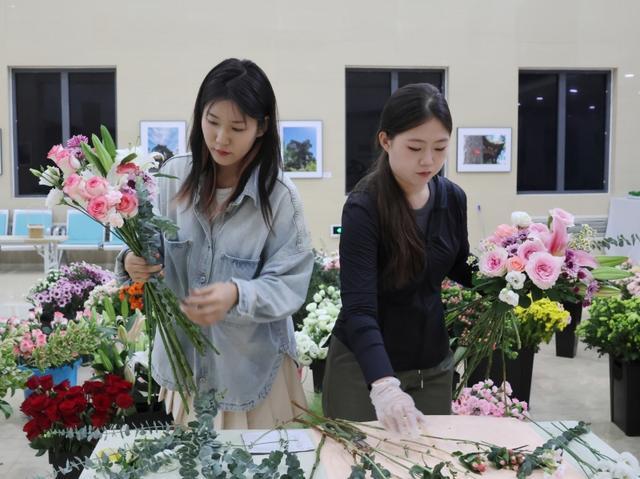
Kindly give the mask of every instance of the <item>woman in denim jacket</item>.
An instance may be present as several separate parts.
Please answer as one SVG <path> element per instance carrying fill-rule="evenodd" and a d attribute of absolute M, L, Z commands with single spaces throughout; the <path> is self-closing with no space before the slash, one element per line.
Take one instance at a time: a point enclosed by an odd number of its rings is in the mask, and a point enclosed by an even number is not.
<path fill-rule="evenodd" d="M 313 256 L 299 197 L 294 184 L 282 175 L 275 98 L 270 82 L 262 70 L 250 60 L 227 59 L 213 68 L 204 79 L 197 96 L 189 141 L 192 154 L 173 157 L 163 166 L 162 173 L 176 177 L 180 180 L 160 178 L 158 204 L 159 213 L 172 219 L 180 227 L 176 237 L 163 237 L 162 266 L 152 266 L 126 250 L 120 254 L 117 269 L 124 279 L 143 281 L 163 268 L 167 283 L 182 301 L 183 310 L 190 320 L 201 326 L 220 353 L 197 354 L 189 341 L 183 338 L 182 347 L 188 357 L 201 390 L 215 389 L 224 394 L 217 420 L 218 428 L 270 428 L 296 416 L 290 400 L 306 404 L 295 364 L 296 350 L 291 315 L 304 303 L 313 264 Z M 161 396 L 177 422 L 187 421 L 176 387 L 162 342 L 157 336 L 152 354 L 152 375 L 162 387 Z"/>

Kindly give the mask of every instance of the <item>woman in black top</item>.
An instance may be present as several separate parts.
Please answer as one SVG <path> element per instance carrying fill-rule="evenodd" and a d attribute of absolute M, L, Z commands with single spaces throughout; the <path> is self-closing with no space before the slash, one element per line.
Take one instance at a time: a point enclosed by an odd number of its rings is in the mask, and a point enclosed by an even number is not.
<path fill-rule="evenodd" d="M 350 195 L 343 209 L 340 247 L 342 310 L 333 332 L 327 360 L 323 400 L 324 411 L 329 416 L 361 421 L 378 419 L 388 429 L 399 433 L 415 435 L 424 423 L 424 414 L 450 414 L 453 362 L 445 325 L 440 285 L 445 276 L 468 286 L 471 281 L 471 271 L 467 261 L 469 250 L 467 231 L 466 196 L 460 187 L 437 174 L 445 163 L 452 127 L 452 119 L 445 99 L 433 85 L 413 84 L 398 89 L 388 100 L 383 110 L 377 137 L 382 151 L 371 173 L 361 181 Z"/>

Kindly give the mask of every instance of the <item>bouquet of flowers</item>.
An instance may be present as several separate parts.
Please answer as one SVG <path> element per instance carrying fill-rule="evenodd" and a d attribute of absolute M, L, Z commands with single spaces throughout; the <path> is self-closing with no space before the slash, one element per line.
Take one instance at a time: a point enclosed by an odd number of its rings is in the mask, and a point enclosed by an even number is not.
<path fill-rule="evenodd" d="M 12 343 L 0 339 L 0 410 L 7 419 L 13 412 L 9 403 L 4 399 L 8 394 L 13 395 L 17 389 L 22 389 L 30 373 L 18 367 L 15 356 Z M 17 318 L 4 318 L 0 317 L 0 338 L 3 338 L 8 324 L 18 322 Z"/>
<path fill-rule="evenodd" d="M 506 381 L 498 388 L 491 379 L 486 379 L 462 390 L 461 394 L 452 404 L 452 410 L 454 414 L 461 415 L 470 415 L 504 417 L 514 417 L 521 420 L 525 419 L 528 409 L 527 403 L 511 397 L 512 391 L 510 384 Z"/>
<path fill-rule="evenodd" d="M 330 336 L 342 306 L 339 289 L 333 286 L 320 285 L 317 291 L 313 296 L 313 301 L 306 305 L 307 315 L 303 321 L 302 329 L 295 332 L 298 356 L 299 361 L 305 365 L 310 365 L 313 360 L 321 360 L 326 358 L 328 350 L 326 343 Z"/>
<path fill-rule="evenodd" d="M 101 128 L 102 139 L 93 134 L 91 148 L 86 137 L 79 135 L 72 137 L 65 146 L 55 145 L 47 155 L 56 165 L 39 170 L 30 170 L 40 179 L 40 183 L 52 187 L 47 198 L 48 205 L 63 204 L 79 210 L 107 227 L 113 228 L 112 232 L 123 241 L 134 254 L 145 258 L 148 263 L 155 263 L 161 240 L 161 233 L 175 234 L 177 226 L 169 220 L 153 213 L 152 200 L 157 192 L 155 177 L 166 176 L 159 173 L 150 174 L 149 169 L 153 166 L 153 162 L 138 164 L 135 152 L 123 157 L 119 156 L 112 138 L 105 126 Z M 149 338 L 154 338 L 156 330 L 165 345 L 170 365 L 181 396 L 186 401 L 185 393 L 194 393 L 196 389 L 192 368 L 180 346 L 178 332 L 183 333 L 201 355 L 212 345 L 199 328 L 186 317 L 180 308 L 178 300 L 160 276 L 156 275 L 144 285 L 144 299 L 147 333 Z"/>
<path fill-rule="evenodd" d="M 441 285 L 441 298 L 446 311 L 455 310 L 457 313 L 455 320 L 448 324 L 448 331 L 451 342 L 461 346 L 467 346 L 469 331 L 481 314 L 487 307 L 487 303 L 476 301 L 481 297 L 477 292 L 462 286 L 446 278 Z"/>
<path fill-rule="evenodd" d="M 338 252 L 326 253 L 321 250 L 314 250 L 314 263 L 306 299 L 304 303 L 306 305 L 310 304 L 313 300 L 313 296 L 321 285 L 332 286 L 339 288 L 340 265 Z M 294 325 L 299 326 L 307 315 L 307 311 L 303 305 L 297 312 L 293 314 Z"/>
<path fill-rule="evenodd" d="M 558 208 L 550 210 L 548 224 L 534 223 L 529 215 L 523 212 L 513 212 L 511 225 L 501 224 L 492 235 L 480 243 L 478 264 L 479 272 L 474 280 L 474 289 L 482 296 L 477 302 L 488 301 L 488 307 L 469 330 L 467 346 L 457 352 L 456 361 L 467 360 L 467 365 L 459 389 L 483 358 L 489 358 L 495 349 L 503 349 L 503 344 L 509 341 L 511 328 L 515 335 L 516 350 L 520 349 L 521 344 L 514 307 L 519 306 L 526 308 L 534 301 L 546 297 L 553 301 L 582 301 L 585 305 L 590 303 L 594 295 L 619 295 L 619 289 L 600 281 L 620 279 L 626 277 L 628 273 L 613 267 L 627 259 L 618 257 L 594 257 L 588 251 L 569 248 L 570 237 L 567 229 L 575 224 L 572 214 Z M 455 320 L 459 310 L 453 309 L 447 316 L 448 326 Z"/>
<path fill-rule="evenodd" d="M 84 262 L 77 262 L 62 267 L 58 270 L 50 271 L 45 278 L 32 287 L 27 296 L 27 300 L 40 310 L 40 319 L 45 323 L 52 321 L 55 312 L 60 312 L 64 317 L 73 318 L 78 311 L 82 311 L 91 291 L 95 288 L 114 280 L 114 274 L 98 266 Z"/>
<path fill-rule="evenodd" d="M 21 405 L 20 410 L 31 419 L 23 427 L 31 447 L 38 450 L 38 456 L 47 451 L 77 453 L 87 446 L 87 441 L 99 439 L 101 429 L 127 413 L 133 405 L 130 383 L 115 375 L 107 375 L 103 381 L 86 381 L 80 386 L 70 386 L 68 380 L 54 386 L 51 376 L 47 375 L 41 377 L 33 376 L 27 381 L 27 386 L 34 391 Z"/>

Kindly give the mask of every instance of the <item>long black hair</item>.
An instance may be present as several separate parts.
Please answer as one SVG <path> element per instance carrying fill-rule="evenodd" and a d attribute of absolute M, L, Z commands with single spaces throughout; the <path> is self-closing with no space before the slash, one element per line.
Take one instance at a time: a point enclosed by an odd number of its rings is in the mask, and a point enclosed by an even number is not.
<path fill-rule="evenodd" d="M 213 68 L 205 77 L 200 87 L 196 98 L 189 144 L 192 155 L 192 168 L 176 196 L 178 200 L 187 200 L 190 206 L 194 203 L 199 187 L 201 188 L 197 207 L 212 217 L 215 206 L 216 165 L 212 159 L 204 138 L 201 123 L 206 105 L 213 101 L 229 100 L 235 103 L 242 112 L 258 122 L 258 128 L 264 130 L 264 134 L 257 139 L 249 155 L 254 155 L 249 164 L 242 170 L 238 183 L 229 200 L 230 203 L 240 195 L 255 168 L 259 168 L 258 184 L 261 212 L 266 224 L 271 226 L 272 212 L 269 197 L 274 187 L 282 166 L 277 120 L 277 106 L 274 91 L 265 73 L 253 61 L 231 58 L 223 61 Z"/>
<path fill-rule="evenodd" d="M 379 129 L 376 135 L 376 143 L 381 152 L 368 175 L 356 186 L 356 190 L 368 190 L 376 196 L 381 244 L 384 255 L 388 259 L 382 270 L 383 286 L 387 288 L 400 288 L 418 275 L 424 267 L 425 246 L 415 219 L 415 215 L 402 189 L 396 180 L 390 167 L 388 153 L 381 148 L 378 140 L 380 132 L 385 132 L 389 139 L 393 139 L 396 135 L 416 127 L 431 119 L 437 119 L 451 135 L 452 129 L 452 118 L 445 98 L 435 86 L 427 83 L 407 85 L 395 91 L 387 101 L 382 111 Z"/>

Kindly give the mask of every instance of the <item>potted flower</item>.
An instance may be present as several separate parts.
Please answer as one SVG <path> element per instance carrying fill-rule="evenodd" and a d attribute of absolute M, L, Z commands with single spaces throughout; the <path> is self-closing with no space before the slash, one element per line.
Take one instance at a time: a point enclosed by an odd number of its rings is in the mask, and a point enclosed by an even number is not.
<path fill-rule="evenodd" d="M 90 293 L 96 286 L 103 285 L 114 279 L 113 273 L 96 265 L 83 262 L 77 262 L 62 267 L 58 270 L 50 271 L 45 278 L 41 280 L 32 287 L 27 296 L 27 300 L 38 310 L 41 322 L 47 327 L 54 318 L 54 312 L 60 312 L 65 318 L 74 318 L 77 312 L 84 310 L 84 305 Z"/>
<path fill-rule="evenodd" d="M 325 360 L 328 352 L 328 341 L 342 306 L 339 288 L 321 284 L 309 303 L 306 307 L 307 315 L 304 319 L 300 330 L 295 333 L 299 360 L 302 364 L 307 365 L 312 369 L 314 382 L 314 390 L 319 393 L 322 389 L 322 380 L 324 373 Z"/>
<path fill-rule="evenodd" d="M 595 348 L 600 355 L 609 354 L 610 369 L 611 420 L 630 436 L 640 435 L 640 409 L 636 406 L 640 393 L 640 295 L 626 299 L 615 297 L 597 298 L 589 309 L 589 318 L 583 321 L 576 331 L 588 348 Z"/>
<path fill-rule="evenodd" d="M 8 341 L 4 341 L 3 337 L 10 322 L 18 321 L 17 318 L 0 318 L 0 411 L 4 414 L 5 418 L 9 418 L 13 411 L 9 403 L 4 399 L 8 394 L 12 396 L 17 389 L 23 389 L 25 382 L 31 373 L 23 370 L 18 367 L 13 349 L 13 343 Z"/>
<path fill-rule="evenodd" d="M 296 328 L 301 327 L 302 322 L 309 312 L 304 307 L 314 301 L 313 297 L 319 289 L 320 285 L 331 286 L 339 289 L 340 282 L 339 278 L 340 272 L 340 264 L 338 252 L 327 253 L 321 250 L 314 250 L 314 263 L 311 277 L 306 299 L 302 308 L 292 315 L 293 321 Z"/>
<path fill-rule="evenodd" d="M 51 329 L 43 327 L 38 320 L 33 317 L 22 320 L 15 320 L 6 330 L 3 339 L 3 343 L 11 346 L 17 364 L 20 368 L 36 376 L 51 375 L 55 385 L 67 379 L 74 386 L 77 381 L 77 372 L 83 355 L 89 356 L 93 354 L 102 339 L 102 332 L 95 320 L 79 315 L 77 320 L 68 320 L 58 313 L 51 324 Z M 27 388 L 25 392 L 26 397 L 32 392 Z"/>
<path fill-rule="evenodd" d="M 80 386 L 71 386 L 67 380 L 55 386 L 51 375 L 33 376 L 27 381 L 27 385 L 33 392 L 21 405 L 21 411 L 30 418 L 23 428 L 31 447 L 38 451 L 37 455 L 49 453 L 49 461 L 54 467 L 58 478 L 77 478 L 81 472 L 80 466 L 73 468 L 69 464 L 78 464 L 91 454 L 105 427 L 123 417 L 132 408 L 131 383 L 115 375 L 106 375 L 103 381 L 86 381 Z"/>
<path fill-rule="evenodd" d="M 526 308 L 518 306 L 514 309 L 517 331 L 521 345 L 520 349 L 516 349 L 516 328 L 508 325 L 508 337 L 503 346 L 506 376 L 510 383 L 515 395 L 523 401 L 529 402 L 530 396 L 533 367 L 535 353 L 539 351 L 540 345 L 543 342 L 548 344 L 555 333 L 566 328 L 571 321 L 571 316 L 564 308 L 562 304 L 545 298 L 533 302 Z M 470 377 L 470 382 L 475 383 L 487 376 L 496 382 L 502 381 L 503 373 L 503 356 L 502 351 L 498 351 L 493 356 L 488 376 L 487 375 L 487 362 L 483 361 Z"/>

